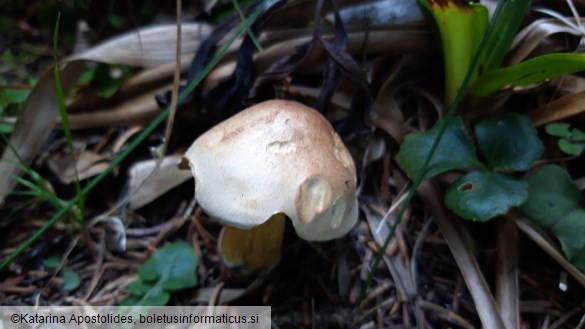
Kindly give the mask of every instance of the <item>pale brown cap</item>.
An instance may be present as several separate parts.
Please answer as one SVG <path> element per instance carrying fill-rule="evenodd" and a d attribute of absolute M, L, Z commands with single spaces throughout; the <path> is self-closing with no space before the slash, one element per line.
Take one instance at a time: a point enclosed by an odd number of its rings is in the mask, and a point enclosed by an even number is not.
<path fill-rule="evenodd" d="M 250 228 L 265 222 L 274 214 L 283 213 L 290 218 L 298 235 L 305 240 L 316 241 L 335 239 L 345 234 L 355 225 L 358 215 L 358 207 L 356 195 L 356 170 L 351 155 L 328 121 L 316 111 L 300 103 L 282 100 L 271 100 L 252 106 L 214 127 L 199 137 L 184 154 L 195 178 L 195 198 L 206 212 L 225 224 L 241 228 Z"/>

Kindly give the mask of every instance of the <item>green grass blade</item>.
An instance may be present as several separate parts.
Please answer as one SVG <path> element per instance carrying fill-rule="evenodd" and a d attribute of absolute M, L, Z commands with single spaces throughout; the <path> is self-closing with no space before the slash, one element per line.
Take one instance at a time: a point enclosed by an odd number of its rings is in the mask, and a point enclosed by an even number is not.
<path fill-rule="evenodd" d="M 111 162 L 107 169 L 93 179 L 83 188 L 82 193 L 85 196 L 94 188 L 141 143 L 165 120 L 169 113 L 169 107 L 167 107 L 156 116 L 151 122 L 128 146 L 124 151 Z M 265 6 L 259 5 L 249 17 L 243 21 L 240 27 L 206 66 L 184 90 L 180 94 L 178 98 L 179 102 L 183 100 L 190 93 L 196 88 L 225 55 L 234 41 L 242 35 L 249 28 L 251 24 L 261 13 Z M 81 196 L 76 196 L 60 209 L 37 231 L 30 237 L 22 243 L 8 256 L 0 264 L 0 272 L 4 270 L 10 263 L 30 246 L 46 232 L 64 215 L 76 204 Z"/>
<path fill-rule="evenodd" d="M 509 0 L 504 3 L 501 16 L 492 34 L 491 34 L 486 46 L 486 55 L 484 72 L 499 68 L 515 37 L 522 21 L 529 7 L 531 0 Z"/>
<path fill-rule="evenodd" d="M 494 70 L 488 72 L 474 82 L 470 90 L 471 95 L 477 97 L 484 97 L 494 94 L 502 88 L 507 87 L 525 86 L 541 82 L 547 79 L 577 72 L 585 71 L 585 54 L 567 53 L 558 53 L 539 56 L 512 66 Z"/>
<path fill-rule="evenodd" d="M 68 146 L 70 155 L 72 157 L 74 165 L 73 165 L 75 177 L 75 186 L 77 198 L 78 200 L 77 205 L 82 214 L 84 210 L 85 200 L 81 187 L 77 170 L 77 160 L 74 151 L 73 143 L 68 118 L 67 110 L 65 104 L 59 73 L 59 64 L 57 59 L 58 39 L 60 16 L 60 11 L 57 16 L 53 38 L 53 52 L 54 66 L 53 70 L 55 90 L 62 126 Z M 79 224 L 83 224 L 82 220 Z"/>
<path fill-rule="evenodd" d="M 246 32 L 250 37 L 253 43 L 258 51 L 261 52 L 263 51 L 261 46 L 251 28 L 248 28 Z M 232 2 L 242 21 L 244 22 L 245 18 L 243 11 L 242 11 L 240 6 L 238 0 L 232 0 Z"/>

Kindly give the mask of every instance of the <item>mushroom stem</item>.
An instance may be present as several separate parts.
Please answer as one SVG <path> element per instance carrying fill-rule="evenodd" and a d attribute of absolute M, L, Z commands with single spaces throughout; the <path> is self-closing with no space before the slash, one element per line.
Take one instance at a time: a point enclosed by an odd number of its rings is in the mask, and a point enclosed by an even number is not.
<path fill-rule="evenodd" d="M 244 229 L 228 226 L 224 226 L 220 235 L 218 244 L 223 264 L 231 268 L 236 268 L 246 275 L 258 273 L 263 274 L 267 273 L 276 266 L 280 258 L 282 244 L 285 224 L 285 215 L 281 212 L 270 217 L 270 219 L 262 224 L 251 229 Z"/>

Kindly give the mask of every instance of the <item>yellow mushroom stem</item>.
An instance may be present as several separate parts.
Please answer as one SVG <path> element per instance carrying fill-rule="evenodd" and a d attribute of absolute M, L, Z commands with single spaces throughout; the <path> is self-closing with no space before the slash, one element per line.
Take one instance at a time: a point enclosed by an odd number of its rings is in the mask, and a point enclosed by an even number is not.
<path fill-rule="evenodd" d="M 277 265 L 280 258 L 285 225 L 285 216 L 282 212 L 274 215 L 266 222 L 251 229 L 242 229 L 224 225 L 218 243 L 222 261 L 227 267 L 239 269 L 243 274 L 266 274 Z"/>

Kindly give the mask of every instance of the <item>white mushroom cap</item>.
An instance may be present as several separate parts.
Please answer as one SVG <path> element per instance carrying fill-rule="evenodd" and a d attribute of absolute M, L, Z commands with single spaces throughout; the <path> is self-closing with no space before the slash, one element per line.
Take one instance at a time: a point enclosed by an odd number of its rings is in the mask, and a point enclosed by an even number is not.
<path fill-rule="evenodd" d="M 241 228 L 250 228 L 261 224 L 277 213 L 284 213 L 290 218 L 298 235 L 305 240 L 320 241 L 338 238 L 347 233 L 357 221 L 358 209 L 356 194 L 356 171 L 354 163 L 347 149 L 328 121 L 315 110 L 296 102 L 280 100 L 272 100 L 255 105 L 237 114 L 201 135 L 191 146 L 185 154 L 195 179 L 195 197 L 204 211 L 224 224 Z"/>

